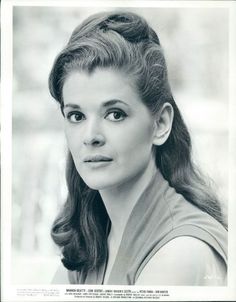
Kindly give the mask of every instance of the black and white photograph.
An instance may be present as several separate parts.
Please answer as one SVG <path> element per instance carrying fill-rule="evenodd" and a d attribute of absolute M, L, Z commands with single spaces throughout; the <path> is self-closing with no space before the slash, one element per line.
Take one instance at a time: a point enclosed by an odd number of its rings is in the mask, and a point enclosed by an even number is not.
<path fill-rule="evenodd" d="M 233 1 L 88 1 L 10 1 L 4 0 L 1 7 L 2 49 L 1 112 L 1 216 L 1 267 L 2 301 L 234 301 L 236 297 L 236 226 L 235 222 L 236 134 L 235 113 L 236 45 L 235 41 L 236 7 Z"/>

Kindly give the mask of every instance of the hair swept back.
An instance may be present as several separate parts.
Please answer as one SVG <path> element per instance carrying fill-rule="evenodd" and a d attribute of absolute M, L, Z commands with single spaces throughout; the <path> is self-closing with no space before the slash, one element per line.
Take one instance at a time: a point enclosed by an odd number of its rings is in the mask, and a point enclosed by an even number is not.
<path fill-rule="evenodd" d="M 168 139 L 163 145 L 156 148 L 156 163 L 163 176 L 176 191 L 184 196 L 187 200 L 212 216 L 226 227 L 219 202 L 205 182 L 201 174 L 194 165 L 191 156 L 191 141 L 189 133 L 171 93 L 167 76 L 167 69 L 163 53 L 158 36 L 142 17 L 130 12 L 123 12 L 116 11 L 100 13 L 93 15 L 87 19 L 79 26 L 75 28 L 65 48 L 59 53 L 54 62 L 49 78 L 49 87 L 51 95 L 59 102 L 62 110 L 64 106 L 62 92 L 63 84 L 68 74 L 74 70 L 78 70 L 91 73 L 97 68 L 114 68 L 131 77 L 134 81 L 144 103 L 154 115 L 165 102 L 170 102 L 174 109 L 174 117 L 172 130 Z M 107 252 L 107 236 L 109 225 L 109 218 L 100 196 L 98 192 L 91 189 L 85 184 L 76 169 L 70 151 L 68 155 L 66 176 L 68 189 L 68 196 L 64 206 L 53 224 L 51 234 L 54 242 L 62 248 L 63 262 L 68 269 L 81 271 L 85 274 L 90 270 L 98 269 L 105 260 Z"/>

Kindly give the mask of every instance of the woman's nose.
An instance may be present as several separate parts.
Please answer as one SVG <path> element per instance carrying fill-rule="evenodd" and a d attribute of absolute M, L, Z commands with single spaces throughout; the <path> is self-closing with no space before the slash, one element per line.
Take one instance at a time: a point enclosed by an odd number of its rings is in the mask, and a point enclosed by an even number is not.
<path fill-rule="evenodd" d="M 105 143 L 105 138 L 101 130 L 101 128 L 97 122 L 92 122 L 92 121 L 87 125 L 87 129 L 85 129 L 84 138 L 84 145 L 89 146 L 97 146 L 95 147 L 103 146 Z"/>
<path fill-rule="evenodd" d="M 89 145 L 94 146 L 103 146 L 105 144 L 105 140 L 103 136 L 99 134 L 94 135 L 93 137 L 91 137 L 84 139 L 84 145 L 89 146 Z"/>

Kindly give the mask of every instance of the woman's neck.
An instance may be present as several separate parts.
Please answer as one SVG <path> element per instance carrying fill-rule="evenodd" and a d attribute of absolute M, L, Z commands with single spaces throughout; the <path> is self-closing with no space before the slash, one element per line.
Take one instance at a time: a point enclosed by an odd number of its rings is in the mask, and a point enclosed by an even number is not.
<path fill-rule="evenodd" d="M 156 172 L 156 168 L 154 160 L 151 160 L 145 171 L 141 175 L 137 175 L 133 180 L 118 186 L 114 187 L 108 189 L 100 190 L 100 194 L 106 208 L 108 214 L 111 221 L 111 231 L 114 242 L 118 242 L 121 240 L 124 229 L 131 213 L 137 201 L 141 195 L 152 179 Z"/>

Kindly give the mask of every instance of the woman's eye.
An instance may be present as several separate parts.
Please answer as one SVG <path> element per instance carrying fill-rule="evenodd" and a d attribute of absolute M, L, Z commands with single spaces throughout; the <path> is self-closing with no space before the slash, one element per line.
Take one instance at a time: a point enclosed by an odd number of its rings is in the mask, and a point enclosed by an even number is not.
<path fill-rule="evenodd" d="M 80 123 L 81 121 L 85 119 L 85 117 L 83 113 L 79 112 L 69 112 L 67 115 L 67 120 L 68 120 L 72 123 Z"/>
<path fill-rule="evenodd" d="M 115 122 L 124 120 L 127 116 L 127 115 L 124 111 L 120 110 L 116 110 L 108 112 L 105 118 L 111 121 L 115 121 Z"/>

